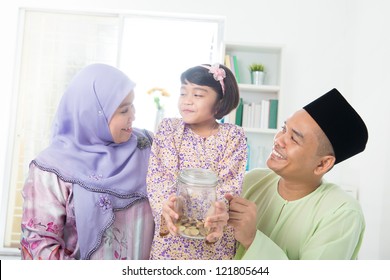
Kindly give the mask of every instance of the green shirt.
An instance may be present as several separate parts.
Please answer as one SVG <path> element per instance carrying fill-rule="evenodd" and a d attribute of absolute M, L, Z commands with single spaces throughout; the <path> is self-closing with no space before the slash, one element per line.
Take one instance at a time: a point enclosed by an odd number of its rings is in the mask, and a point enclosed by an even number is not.
<path fill-rule="evenodd" d="M 280 177 L 268 169 L 254 169 L 246 174 L 244 179 L 242 196 L 247 199 L 256 203 L 257 207 L 257 231 L 255 239 L 247 251 L 240 243 L 234 259 L 291 259 L 295 260 L 302 259 L 356 259 L 360 248 L 365 228 L 364 216 L 358 201 L 334 184 L 324 182 L 315 191 L 300 199 L 293 201 L 286 201 L 278 194 L 277 187 Z"/>

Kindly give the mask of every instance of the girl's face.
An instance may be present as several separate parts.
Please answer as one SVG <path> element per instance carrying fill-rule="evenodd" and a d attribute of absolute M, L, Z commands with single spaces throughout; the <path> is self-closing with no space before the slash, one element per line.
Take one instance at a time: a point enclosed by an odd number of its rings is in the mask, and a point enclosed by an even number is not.
<path fill-rule="evenodd" d="M 132 123 L 135 119 L 135 109 L 133 104 L 134 98 L 134 93 L 132 90 L 123 101 L 114 113 L 109 123 L 109 127 L 113 140 L 117 144 L 126 142 L 130 139 L 132 132 Z"/>
<path fill-rule="evenodd" d="M 202 86 L 194 84 L 188 82 L 187 84 L 182 84 L 181 89 L 178 105 L 179 110 L 184 122 L 193 126 L 205 124 L 206 125 L 215 122 L 215 106 L 218 97 L 217 92 L 210 87 L 206 86 Z"/>

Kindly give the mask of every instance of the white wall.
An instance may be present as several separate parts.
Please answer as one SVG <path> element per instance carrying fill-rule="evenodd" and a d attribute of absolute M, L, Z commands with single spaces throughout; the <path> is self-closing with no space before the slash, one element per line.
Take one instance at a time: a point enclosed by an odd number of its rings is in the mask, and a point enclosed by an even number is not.
<path fill-rule="evenodd" d="M 114 1 L 94 0 L 69 0 L 54 4 L 51 0 L 22 1 L 14 0 L 4 8 L 4 0 L 0 5 L 0 33 L 1 39 L 0 66 L 2 108 L 0 112 L 0 121 L 3 132 L 0 136 L 0 182 L 4 182 L 5 156 L 7 149 L 7 136 L 10 130 L 8 126 L 14 97 L 12 91 L 16 49 L 17 15 L 19 6 L 89 10 L 116 10 L 120 9 L 180 13 L 220 15 L 226 16 L 226 40 L 238 42 L 280 44 L 285 46 L 282 79 L 282 90 L 285 100 L 281 105 L 281 111 L 283 118 L 333 87 L 337 87 L 362 115 L 368 125 L 370 138 L 365 152 L 335 167 L 327 177 L 338 183 L 357 187 L 367 222 L 366 236 L 360 255 L 360 259 L 390 259 L 390 220 L 385 213 L 390 213 L 390 203 L 384 202 L 390 195 L 390 188 L 386 188 L 386 171 L 390 171 L 390 165 L 386 160 L 390 155 L 390 148 L 386 143 L 389 138 L 388 122 L 390 113 L 384 100 L 390 92 L 390 86 L 385 82 L 389 76 L 390 57 L 387 53 L 390 48 L 389 36 L 386 27 L 390 26 L 389 9 L 386 0 L 244 0 L 237 1 L 223 0 L 163 0 L 118 0 Z"/>

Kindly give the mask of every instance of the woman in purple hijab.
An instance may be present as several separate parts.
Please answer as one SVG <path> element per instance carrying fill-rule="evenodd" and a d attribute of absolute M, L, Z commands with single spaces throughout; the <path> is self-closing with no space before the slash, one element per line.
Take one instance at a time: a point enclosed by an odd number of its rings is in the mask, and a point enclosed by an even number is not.
<path fill-rule="evenodd" d="M 133 106 L 135 84 L 122 72 L 116 68 L 102 64 L 92 64 L 81 70 L 73 79 L 62 97 L 55 119 L 51 144 L 31 162 L 29 174 L 23 190 L 24 203 L 23 207 L 21 249 L 22 259 L 148 259 L 154 230 L 154 224 L 146 193 L 146 176 L 151 144 L 150 132 L 131 127 L 135 117 L 135 110 Z"/>

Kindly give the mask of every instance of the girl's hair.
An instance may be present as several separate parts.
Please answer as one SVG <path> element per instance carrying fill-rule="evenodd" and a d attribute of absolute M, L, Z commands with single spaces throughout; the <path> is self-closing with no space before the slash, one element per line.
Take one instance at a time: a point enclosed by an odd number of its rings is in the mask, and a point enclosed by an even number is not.
<path fill-rule="evenodd" d="M 189 82 L 197 85 L 210 87 L 217 92 L 218 96 L 217 101 L 214 108 L 215 112 L 214 116 L 216 119 L 220 119 L 231 112 L 235 108 L 238 106 L 239 100 L 239 91 L 238 87 L 237 82 L 234 75 L 229 68 L 225 66 L 220 64 L 219 67 L 225 71 L 226 75 L 222 82 L 224 86 L 224 93 L 221 84 L 221 82 L 215 79 L 212 73 L 209 73 L 208 69 L 204 67 L 205 66 L 210 67 L 210 64 L 203 64 L 204 66 L 201 65 L 189 68 L 186 71 L 182 73 L 180 79 L 182 84 L 186 84 Z"/>

